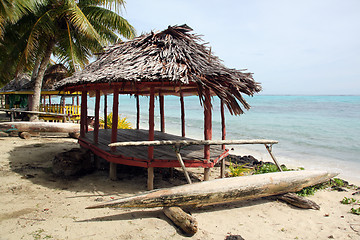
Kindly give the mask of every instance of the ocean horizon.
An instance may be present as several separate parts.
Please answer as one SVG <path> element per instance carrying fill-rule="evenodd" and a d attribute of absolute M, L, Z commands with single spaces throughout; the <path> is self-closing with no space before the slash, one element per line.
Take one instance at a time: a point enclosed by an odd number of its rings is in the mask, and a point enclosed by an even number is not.
<path fill-rule="evenodd" d="M 358 141 L 360 134 L 360 95 L 274 95 L 266 94 L 252 97 L 245 97 L 246 101 L 251 105 L 251 109 L 240 116 L 232 116 L 227 110 L 225 111 L 227 139 L 270 139 L 280 141 L 273 148 L 273 152 L 280 163 L 307 169 L 325 169 L 331 171 L 339 172 L 341 177 L 351 179 L 360 180 L 360 145 Z M 185 104 L 186 136 L 197 139 L 203 139 L 203 111 L 197 96 L 184 97 Z M 173 96 L 165 96 L 165 124 L 166 132 L 181 135 L 180 119 L 180 104 L 179 97 Z M 135 127 L 136 123 L 136 105 L 135 98 L 127 95 L 120 95 L 119 114 L 124 117 Z M 260 160 L 270 161 L 268 154 L 263 146 L 256 145 L 252 146 L 248 145 L 242 146 L 236 145 L 235 153 L 241 155 L 253 155 Z M 212 101 L 213 105 L 212 123 L 213 129 L 213 140 L 221 139 L 220 101 L 215 96 Z M 141 115 L 140 128 L 148 129 L 148 97 L 140 97 Z M 155 103 L 155 129 L 160 130 L 160 118 L 158 101 Z M 93 115 L 95 102 L 95 98 L 89 98 L 88 114 Z M 112 112 L 112 97 L 111 94 L 108 98 L 108 113 Z M 103 99 L 101 99 L 101 116 L 103 107 Z"/>

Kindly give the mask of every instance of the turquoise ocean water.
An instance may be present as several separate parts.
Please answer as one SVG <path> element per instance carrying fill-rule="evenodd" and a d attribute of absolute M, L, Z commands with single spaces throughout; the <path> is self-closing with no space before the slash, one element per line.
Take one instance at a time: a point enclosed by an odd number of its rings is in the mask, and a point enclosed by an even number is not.
<path fill-rule="evenodd" d="M 355 179 L 360 181 L 360 96 L 269 96 L 260 95 L 246 98 L 252 108 L 240 116 L 231 116 L 228 112 L 226 115 L 227 139 L 250 139 L 261 138 L 278 140 L 280 144 L 274 145 L 274 153 L 280 162 L 296 166 L 302 166 L 308 169 L 321 169 L 325 168 L 334 171 L 340 172 L 342 176 Z M 186 119 L 186 132 L 187 136 L 199 139 L 203 139 L 203 113 L 197 97 L 185 97 Z M 180 105 L 179 98 L 174 96 L 165 96 L 166 132 L 180 134 Z M 136 122 L 136 111 L 135 98 L 127 96 L 120 96 L 119 113 L 126 118 L 135 126 Z M 219 99 L 213 98 L 213 139 L 221 139 L 221 126 L 219 106 Z M 263 160 L 269 160 L 264 146 L 251 146 L 247 145 L 238 149 L 237 153 L 244 155 L 252 154 Z M 148 97 L 141 97 L 141 128 L 148 128 Z M 159 129 L 159 110 L 158 103 L 156 103 L 155 116 L 155 129 Z M 89 114 L 93 114 L 94 98 L 89 98 Z M 112 97 L 108 96 L 108 112 L 112 112 Z"/>

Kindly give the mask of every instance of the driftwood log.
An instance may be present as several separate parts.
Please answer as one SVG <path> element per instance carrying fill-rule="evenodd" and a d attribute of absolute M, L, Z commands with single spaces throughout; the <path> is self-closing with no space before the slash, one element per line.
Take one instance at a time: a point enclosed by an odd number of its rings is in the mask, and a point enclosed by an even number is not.
<path fill-rule="evenodd" d="M 110 207 L 129 208 L 133 207 L 138 208 L 165 207 L 191 205 L 204 205 L 252 199 L 298 191 L 305 187 L 324 182 L 337 175 L 329 173 L 325 171 L 305 171 L 292 171 L 271 173 L 247 176 L 218 179 L 164 189 L 157 190 L 142 194 L 106 202 L 93 206 L 87 207 L 88 209 Z"/>
<path fill-rule="evenodd" d="M 80 131 L 80 124 L 70 123 L 64 123 L 42 122 L 3 122 L 5 123 L 0 123 L 0 130 L 6 132 L 61 132 L 68 133 Z"/>
<path fill-rule="evenodd" d="M 184 232 L 188 234 L 193 235 L 198 231 L 198 224 L 195 218 L 185 212 L 179 207 L 164 207 L 163 210 L 164 214 L 177 226 L 181 228 Z"/>
<path fill-rule="evenodd" d="M 305 198 L 306 197 L 298 196 L 297 194 L 293 193 L 288 193 L 281 195 L 277 196 L 278 199 L 288 203 L 289 204 L 300 208 L 307 209 L 311 209 L 320 210 L 320 206 L 313 201 Z"/>

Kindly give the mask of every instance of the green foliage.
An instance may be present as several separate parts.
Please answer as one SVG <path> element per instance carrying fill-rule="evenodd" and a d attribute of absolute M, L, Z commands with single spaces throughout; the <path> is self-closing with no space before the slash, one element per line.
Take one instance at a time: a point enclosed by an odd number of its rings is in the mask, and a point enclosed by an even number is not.
<path fill-rule="evenodd" d="M 339 187 L 343 187 L 345 184 L 343 180 L 338 178 L 333 178 L 333 180 L 331 181 L 333 181 L 335 186 Z"/>
<path fill-rule="evenodd" d="M 28 71 L 38 73 L 39 67 L 38 63 L 43 62 L 44 64 L 48 62 L 47 56 L 44 55 L 48 47 L 58 61 L 63 64 L 72 71 L 78 70 L 88 64 L 94 53 L 102 52 L 104 46 L 121 41 L 120 36 L 130 39 L 135 36 L 135 29 L 122 17 L 118 13 L 124 7 L 125 1 L 119 0 L 86 1 L 70 0 L 63 1 L 55 0 L 14 0 L 9 2 L 17 3 L 17 8 L 21 10 L 21 14 L 14 14 L 13 6 L 5 6 L 4 11 L 0 8 L 0 21 L 0 41 L 0 82 L 7 82 L 13 79 L 16 71 L 23 72 Z M 3 22 L 8 24 L 2 24 L 1 19 L 5 17 Z M 55 41 L 55 45 L 49 44 Z M 117 10 L 117 12 L 111 11 L 113 9 Z"/>
<path fill-rule="evenodd" d="M 315 192 L 321 189 L 325 189 L 327 186 L 326 182 L 325 184 L 323 183 L 318 184 L 313 186 L 306 187 L 296 193 L 300 196 L 306 197 L 307 196 L 314 195 Z"/>
<path fill-rule="evenodd" d="M 126 117 L 123 118 L 122 119 L 120 115 L 118 117 L 118 124 L 117 128 L 120 129 L 132 129 L 131 124 L 132 123 L 128 122 Z M 113 113 L 109 113 L 111 114 L 108 114 L 106 120 L 107 118 L 107 128 L 112 128 L 112 123 Z M 100 120 L 100 125 L 104 127 L 105 125 L 105 121 L 102 117 Z"/>
<path fill-rule="evenodd" d="M 251 169 L 249 168 L 243 167 L 248 164 L 246 163 L 240 166 L 235 166 L 235 168 L 231 162 L 229 168 L 230 172 L 230 176 L 232 177 L 243 176 L 246 174 L 250 173 L 251 171 Z"/>
<path fill-rule="evenodd" d="M 358 215 L 360 215 L 360 207 L 358 208 L 351 208 L 351 213 Z"/>
<path fill-rule="evenodd" d="M 276 165 L 268 163 L 266 163 L 262 165 L 255 170 L 254 174 L 262 174 L 266 173 L 277 172 L 279 171 Z M 282 165 L 281 168 L 284 171 L 290 171 L 290 169 L 286 168 L 287 167 Z"/>
<path fill-rule="evenodd" d="M 344 197 L 342 201 L 340 202 L 343 204 L 350 204 L 355 203 L 358 201 L 356 199 L 352 198 L 350 198 Z"/>

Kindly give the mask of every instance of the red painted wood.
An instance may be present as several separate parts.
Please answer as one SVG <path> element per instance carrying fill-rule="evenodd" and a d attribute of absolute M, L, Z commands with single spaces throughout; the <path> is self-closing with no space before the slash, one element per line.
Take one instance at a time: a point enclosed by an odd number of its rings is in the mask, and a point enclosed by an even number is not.
<path fill-rule="evenodd" d="M 87 99 L 87 91 L 83 90 L 81 96 L 81 110 L 80 127 L 80 135 L 81 137 L 85 137 L 86 128 L 85 126 L 87 123 L 87 105 L 86 107 Z"/>
<path fill-rule="evenodd" d="M 99 116 L 100 100 L 100 90 L 96 90 L 95 108 L 95 114 L 94 131 L 94 141 L 96 145 L 98 143 L 99 127 Z"/>
<path fill-rule="evenodd" d="M 223 100 L 221 100 L 221 104 L 220 108 L 221 112 L 221 117 L 222 133 L 222 140 L 225 140 L 226 138 L 226 128 L 225 117 L 224 104 Z M 223 144 L 222 147 L 222 149 L 225 149 L 226 148 L 225 144 Z"/>
<path fill-rule="evenodd" d="M 49 103 L 51 106 L 51 95 L 49 95 Z M 74 105 L 74 104 L 73 103 L 73 105 Z"/>
<path fill-rule="evenodd" d="M 211 98 L 209 89 L 206 89 L 205 92 L 204 114 L 204 139 L 207 140 L 211 140 L 212 138 L 212 117 L 211 102 Z M 208 160 L 210 160 L 210 147 L 209 145 L 205 145 L 204 148 L 204 158 Z"/>
<path fill-rule="evenodd" d="M 107 96 L 105 93 L 104 98 L 104 127 L 105 129 L 109 128 L 107 126 L 108 121 L 107 123 Z"/>
<path fill-rule="evenodd" d="M 183 92 L 181 92 L 180 95 L 181 111 L 181 121 L 182 137 L 185 137 L 185 110 L 184 101 Z"/>
<path fill-rule="evenodd" d="M 149 141 L 153 141 L 154 139 L 154 110 L 155 106 L 154 102 L 155 98 L 155 93 L 154 88 L 151 88 L 150 94 L 149 107 Z M 148 157 L 151 161 L 153 158 L 153 151 L 154 147 L 153 146 L 149 146 L 148 149 Z"/>
<path fill-rule="evenodd" d="M 119 98 L 119 88 L 115 87 L 114 90 L 113 95 L 114 93 L 113 100 L 113 108 L 112 125 L 112 129 L 111 142 L 117 142 L 117 130 L 118 116 Z M 111 147 L 111 151 L 116 151 L 116 147 Z"/>
<path fill-rule="evenodd" d="M 160 94 L 159 96 L 159 100 L 160 114 L 160 123 L 161 127 L 160 130 L 161 132 L 165 132 L 165 124 L 164 109 L 164 96 Z"/>
<path fill-rule="evenodd" d="M 140 129 L 140 108 L 139 97 L 140 96 L 136 95 L 136 102 L 137 116 L 136 129 Z"/>

